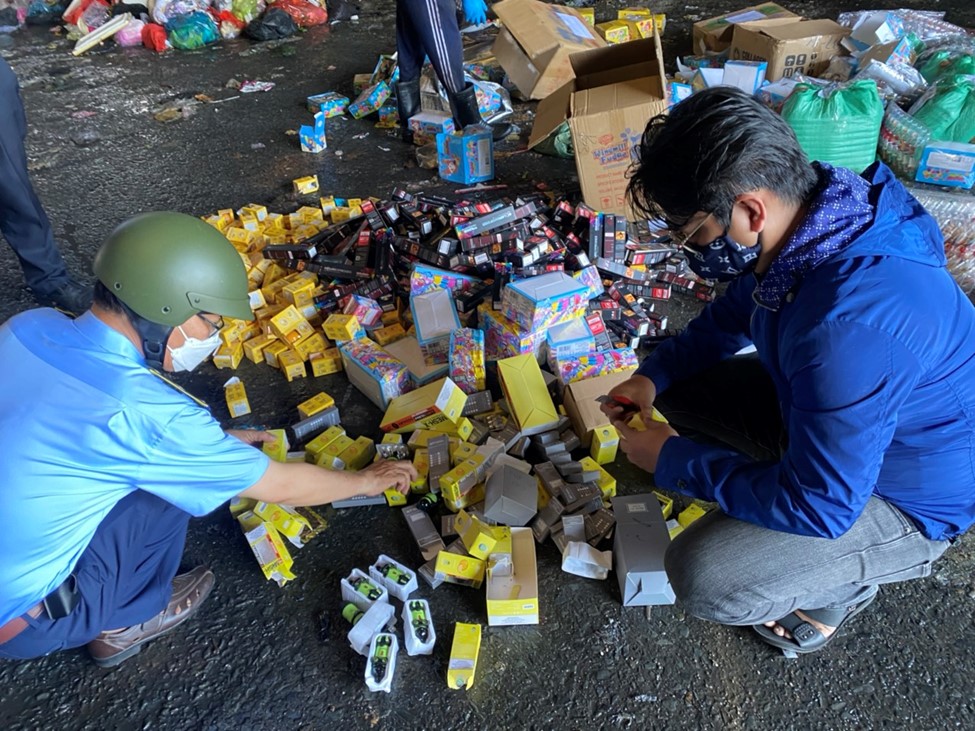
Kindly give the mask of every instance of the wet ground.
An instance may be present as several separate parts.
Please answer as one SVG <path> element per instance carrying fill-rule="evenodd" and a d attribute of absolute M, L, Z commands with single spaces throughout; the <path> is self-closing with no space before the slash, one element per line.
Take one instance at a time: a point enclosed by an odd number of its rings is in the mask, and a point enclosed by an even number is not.
<path fill-rule="evenodd" d="M 416 567 L 420 558 L 398 510 L 377 507 L 327 512 L 329 529 L 296 555 L 297 580 L 281 589 L 263 580 L 237 526 L 223 509 L 191 525 L 185 564 L 209 563 L 219 576 L 215 593 L 199 616 L 114 671 L 99 670 L 78 650 L 27 663 L 0 663 L 0 727 L 7 729 L 265 729 L 398 728 L 938 729 L 975 727 L 975 681 L 972 677 L 975 542 L 969 536 L 952 548 L 929 579 L 884 589 L 879 600 L 824 653 L 787 662 L 746 632 L 686 618 L 679 608 L 622 609 L 615 578 L 600 583 L 563 574 L 551 543 L 538 548 L 542 623 L 538 627 L 486 628 L 483 592 L 450 586 L 419 592 L 431 602 L 440 639 L 433 657 L 402 658 L 392 694 L 370 694 L 363 685 L 363 660 L 347 646 L 337 582 L 354 567 L 365 568 L 382 551 Z M 312 31 L 293 42 L 257 45 L 244 41 L 186 54 L 113 49 L 73 58 L 66 43 L 41 28 L 19 33 L 0 49 L 21 78 L 30 126 L 28 149 L 34 181 L 72 269 L 87 276 L 96 246 L 119 221 L 141 210 L 172 209 L 198 214 L 257 201 L 287 211 L 306 201 L 291 195 L 291 179 L 317 172 L 325 194 L 386 196 L 394 186 L 450 192 L 431 172 L 406 163 L 409 153 L 393 134 L 347 118 L 329 125 L 329 150 L 317 156 L 301 153 L 290 131 L 307 121 L 303 100 L 310 93 L 351 90 L 352 74 L 371 71 L 378 53 L 393 51 L 391 3 L 363 2 L 360 21 Z M 244 361 L 240 374 L 247 382 L 254 414 L 233 424 L 291 424 L 296 404 L 321 389 L 336 397 L 348 432 L 377 436 L 379 415 L 340 375 L 288 384 L 276 371 Z M 516 192 L 545 184 L 558 191 L 574 187 L 573 164 L 519 151 L 523 142 L 500 146 L 497 180 Z M 448 691 L 444 677 L 455 621 L 480 622 L 485 628 L 476 683 L 471 691 Z M 691 22 L 734 8 L 736 3 L 656 4 L 668 14 L 666 57 L 687 50 Z M 0 246 L 0 321 L 32 305 L 9 248 Z M 207 365 L 185 383 L 226 419 L 221 387 L 228 375 Z M 961 25 L 975 26 L 975 10 L 967 0 L 926 4 Z M 621 462 L 611 468 L 626 493 L 646 491 L 650 480 Z M 273 91 L 242 96 L 225 86 L 231 78 L 275 81 Z M 833 2 L 787 4 L 797 12 L 831 18 L 842 8 Z M 152 113 L 173 104 L 189 106 L 189 116 L 165 125 Z M 532 106 L 520 104 L 517 117 L 527 134 Z M 599 19 L 609 18 L 613 3 L 598 3 Z M 675 305 L 675 319 L 686 319 L 689 310 Z M 215 101 L 191 103 L 199 93 Z"/>

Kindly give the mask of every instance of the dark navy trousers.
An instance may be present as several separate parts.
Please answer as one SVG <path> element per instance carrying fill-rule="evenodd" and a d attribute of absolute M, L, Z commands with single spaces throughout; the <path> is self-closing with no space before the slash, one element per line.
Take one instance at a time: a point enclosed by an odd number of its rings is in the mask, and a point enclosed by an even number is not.
<path fill-rule="evenodd" d="M 24 141 L 26 134 L 26 120 L 16 77 L 7 62 L 0 58 L 0 231 L 19 258 L 27 285 L 37 294 L 47 295 L 61 287 L 68 279 L 65 263 L 55 243 L 49 221 L 29 179 Z"/>
<path fill-rule="evenodd" d="M 465 88 L 463 73 L 462 41 L 457 20 L 457 9 L 454 0 L 397 0 L 396 33 L 400 82 L 409 82 L 419 79 L 425 57 L 429 57 L 437 76 L 451 97 Z"/>
<path fill-rule="evenodd" d="M 36 619 L 24 616 L 30 625 L 20 634 L 0 647 L 0 657 L 27 659 L 86 644 L 105 631 L 139 624 L 155 616 L 165 608 L 171 596 L 173 579 L 179 570 L 190 514 L 155 496 L 138 489 L 120 501 L 101 523 L 89 545 L 80 558 L 74 572 L 81 601 L 67 617 L 53 621 L 44 612 Z"/>

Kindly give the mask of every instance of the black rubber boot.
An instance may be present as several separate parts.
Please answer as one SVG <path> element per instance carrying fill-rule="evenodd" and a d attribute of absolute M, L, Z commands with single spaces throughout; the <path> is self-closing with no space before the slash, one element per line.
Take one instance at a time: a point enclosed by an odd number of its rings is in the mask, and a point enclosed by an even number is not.
<path fill-rule="evenodd" d="M 473 124 L 483 124 L 490 127 L 492 133 L 492 137 L 495 141 L 503 139 L 511 132 L 512 128 L 509 123 L 489 124 L 482 119 L 478 107 L 475 88 L 472 84 L 466 88 L 452 97 L 451 102 L 455 121 L 459 130 Z"/>
<path fill-rule="evenodd" d="M 420 90 L 420 83 L 418 79 L 413 81 L 403 82 L 397 82 L 396 87 L 398 113 L 402 139 L 408 143 L 413 144 L 413 134 L 408 125 L 408 120 L 413 116 L 421 111 Z"/>

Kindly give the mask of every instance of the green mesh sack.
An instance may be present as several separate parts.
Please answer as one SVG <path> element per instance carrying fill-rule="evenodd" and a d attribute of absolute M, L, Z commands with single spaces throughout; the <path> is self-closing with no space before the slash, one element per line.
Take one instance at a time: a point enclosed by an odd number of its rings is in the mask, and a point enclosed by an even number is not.
<path fill-rule="evenodd" d="M 956 75 L 949 77 L 944 77 L 931 87 L 915 104 L 910 111 L 911 115 L 928 127 L 934 140 L 969 143 L 975 141 L 975 76 Z"/>
<path fill-rule="evenodd" d="M 871 80 L 862 80 L 823 88 L 800 83 L 783 105 L 782 115 L 794 130 L 804 151 L 810 159 L 849 168 L 859 173 L 874 162 L 884 110 L 875 82 Z"/>

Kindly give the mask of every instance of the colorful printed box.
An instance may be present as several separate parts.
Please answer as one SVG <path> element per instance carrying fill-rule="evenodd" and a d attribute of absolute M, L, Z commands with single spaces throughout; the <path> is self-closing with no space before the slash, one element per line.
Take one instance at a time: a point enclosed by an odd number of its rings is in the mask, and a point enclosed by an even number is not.
<path fill-rule="evenodd" d="M 378 109 L 378 121 L 375 126 L 381 129 L 393 129 L 398 128 L 399 124 L 398 108 L 394 105 L 386 104 Z"/>
<path fill-rule="evenodd" d="M 518 323 L 523 329 L 532 332 L 580 317 L 585 314 L 588 307 L 588 287 L 560 271 L 513 282 L 507 286 L 502 294 L 502 312 L 510 321 Z"/>
<path fill-rule="evenodd" d="M 482 125 L 471 125 L 462 131 L 449 134 L 440 133 L 436 136 L 438 153 L 438 173 L 441 178 L 448 181 L 467 185 L 492 180 L 494 175 L 493 137 L 489 127 Z"/>
<path fill-rule="evenodd" d="M 410 391 L 412 387 L 409 372 L 403 364 L 378 345 L 366 338 L 359 338 L 342 344 L 339 349 L 349 380 L 380 409 L 386 409 L 392 400 Z"/>
<path fill-rule="evenodd" d="M 299 130 L 299 138 L 302 152 L 318 153 L 324 151 L 327 147 L 325 116 L 323 112 L 319 111 L 314 114 L 314 121 L 313 125 L 302 125 Z"/>
<path fill-rule="evenodd" d="M 320 94 L 314 95 L 307 97 L 306 104 L 309 112 L 314 114 L 320 112 L 324 113 L 326 119 L 342 115 L 346 112 L 350 102 L 349 98 L 336 92 L 327 92 Z"/>
<path fill-rule="evenodd" d="M 483 331 L 466 328 L 459 328 L 450 334 L 448 361 L 450 378 L 467 394 L 473 394 L 486 388 L 486 373 L 484 335 Z"/>
<path fill-rule="evenodd" d="M 348 106 L 348 111 L 351 116 L 356 119 L 360 119 L 371 113 L 376 112 L 380 109 L 392 93 L 389 86 L 385 81 L 381 81 L 363 90 L 356 100 Z"/>
<path fill-rule="evenodd" d="M 343 310 L 344 314 L 354 316 L 357 321 L 364 327 L 370 327 L 377 324 L 381 319 L 383 313 L 382 308 L 379 303 L 372 299 L 358 295 L 352 295 Z"/>
<path fill-rule="evenodd" d="M 493 311 L 488 303 L 478 307 L 478 318 L 479 326 L 485 333 L 485 347 L 486 357 L 489 361 L 493 361 L 524 354 L 538 355 L 545 340 L 545 330 L 535 331 L 526 331 L 519 325 L 512 322 L 499 312 Z"/>
<path fill-rule="evenodd" d="M 596 348 L 595 338 L 585 319 L 581 317 L 570 321 L 552 326 L 547 330 L 546 341 L 548 359 L 550 368 L 557 359 L 565 359 L 584 356 L 595 352 Z"/>
<path fill-rule="evenodd" d="M 448 367 L 447 363 L 437 364 L 427 364 L 416 338 L 411 335 L 391 343 L 385 347 L 389 354 L 406 366 L 413 384 L 418 387 L 446 377 L 448 373 Z"/>
<path fill-rule="evenodd" d="M 560 383 L 564 385 L 598 376 L 627 372 L 636 368 L 638 364 L 636 353 L 630 348 L 622 348 L 613 350 L 594 353 L 590 355 L 567 359 L 556 359 L 556 375 Z"/>
<path fill-rule="evenodd" d="M 410 279 L 410 293 L 411 297 L 429 292 L 433 290 L 445 289 L 454 293 L 471 289 L 474 285 L 480 283 L 481 280 L 475 277 L 430 266 L 415 262 L 411 270 Z"/>
<path fill-rule="evenodd" d="M 425 360 L 429 364 L 447 363 L 451 332 L 461 327 L 451 291 L 440 289 L 411 297 L 410 304 L 417 339 Z"/>
<path fill-rule="evenodd" d="M 451 134 L 455 132 L 456 128 L 453 118 L 450 114 L 442 112 L 421 112 L 409 118 L 408 123 L 409 128 L 413 133 L 414 144 L 421 145 L 436 141 L 438 134 Z"/>
<path fill-rule="evenodd" d="M 475 89 L 475 94 L 479 112 L 482 118 L 486 119 L 495 114 L 501 109 L 503 104 L 501 95 L 495 88 L 475 81 L 473 85 Z"/>

